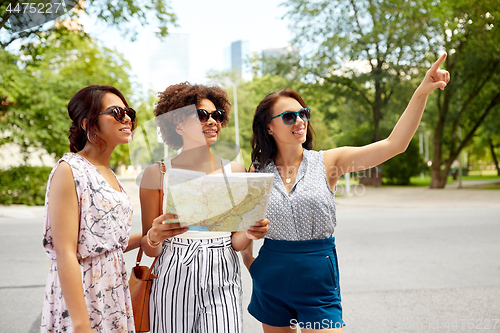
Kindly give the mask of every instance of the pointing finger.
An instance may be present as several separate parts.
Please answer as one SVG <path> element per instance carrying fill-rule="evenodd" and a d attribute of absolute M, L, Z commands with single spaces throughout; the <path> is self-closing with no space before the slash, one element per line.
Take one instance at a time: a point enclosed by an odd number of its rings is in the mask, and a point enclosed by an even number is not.
<path fill-rule="evenodd" d="M 439 68 L 442 63 L 447 56 L 447 54 L 446 52 L 442 54 L 438 60 L 434 63 L 430 69 L 431 72 L 436 72 Z"/>

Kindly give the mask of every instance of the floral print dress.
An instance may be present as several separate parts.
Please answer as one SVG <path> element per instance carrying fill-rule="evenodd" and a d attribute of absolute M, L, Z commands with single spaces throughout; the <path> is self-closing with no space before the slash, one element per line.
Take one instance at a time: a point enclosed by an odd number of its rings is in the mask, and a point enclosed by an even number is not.
<path fill-rule="evenodd" d="M 82 280 L 74 283 L 82 283 L 88 314 L 93 332 L 135 332 L 131 302 L 123 253 L 128 243 L 132 220 L 133 204 L 123 189 L 119 192 L 112 188 L 92 164 L 80 155 L 69 152 L 61 158 L 50 174 L 47 188 L 49 189 L 52 177 L 59 164 L 63 161 L 69 164 L 74 177 L 79 207 L 79 231 L 77 249 L 77 257 L 80 265 Z M 51 226 L 48 214 L 49 194 L 47 189 L 45 206 L 45 226 L 43 244 L 51 264 L 46 285 L 41 327 L 41 332 L 73 332 L 72 324 L 62 292 L 58 274 L 56 255 L 52 240 Z"/>

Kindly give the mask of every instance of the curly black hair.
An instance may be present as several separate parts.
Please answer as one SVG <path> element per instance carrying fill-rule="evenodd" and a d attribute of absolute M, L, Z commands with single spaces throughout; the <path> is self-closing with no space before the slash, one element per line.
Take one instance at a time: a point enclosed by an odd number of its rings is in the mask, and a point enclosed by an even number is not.
<path fill-rule="evenodd" d="M 188 82 L 172 85 L 166 88 L 165 91 L 158 93 L 159 100 L 156 104 L 153 112 L 156 118 L 157 123 L 160 128 L 163 140 L 170 148 L 177 150 L 183 146 L 182 138 L 175 130 L 178 124 L 182 123 L 189 114 L 182 112 L 173 112 L 170 117 L 159 117 L 159 116 L 183 107 L 194 105 L 198 106 L 202 99 L 208 99 L 215 105 L 216 109 L 221 109 L 225 111 L 225 117 L 221 125 L 224 127 L 228 124 L 231 105 L 227 93 L 221 88 L 217 86 L 193 85 Z"/>

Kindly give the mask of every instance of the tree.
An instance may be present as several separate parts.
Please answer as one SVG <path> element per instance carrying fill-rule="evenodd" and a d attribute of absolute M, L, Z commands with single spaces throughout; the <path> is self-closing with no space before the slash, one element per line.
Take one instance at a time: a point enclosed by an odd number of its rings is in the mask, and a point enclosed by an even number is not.
<path fill-rule="evenodd" d="M 469 1 L 461 0 L 450 2 L 441 0 L 438 6 L 425 2 L 427 12 L 433 18 L 425 22 L 431 38 L 427 39 L 432 50 L 442 46 L 450 53 L 446 61 L 446 68 L 450 73 L 452 79 L 445 91 L 438 91 L 434 98 L 435 108 L 431 108 L 425 117 L 426 121 L 434 126 L 431 188 L 443 188 L 452 164 L 463 150 L 470 142 L 482 124 L 498 116 L 500 100 L 500 44 L 500 1 L 496 0 Z M 457 135 L 461 128 L 462 136 Z"/>
<path fill-rule="evenodd" d="M 296 35 L 295 40 L 303 49 L 313 49 L 303 61 L 306 79 L 323 82 L 334 95 L 340 94 L 345 97 L 349 97 L 358 108 L 369 111 L 372 119 L 371 142 L 377 141 L 382 138 L 380 123 L 394 95 L 395 90 L 419 74 L 414 68 L 419 65 L 425 54 L 420 46 L 424 43 L 417 32 L 421 22 L 420 12 L 411 9 L 411 1 L 344 1 L 338 0 L 328 1 L 291 0 L 285 4 L 291 8 L 287 15 L 292 21 L 297 23 L 294 27 Z"/>
<path fill-rule="evenodd" d="M 116 86 L 127 96 L 131 90 L 127 72 L 129 66 L 122 57 L 102 47 L 83 33 L 78 18 L 85 13 L 110 26 L 119 26 L 122 33 L 133 39 L 136 33 L 136 24 L 154 24 L 158 29 L 157 35 L 164 36 L 168 33 L 168 28 L 176 25 L 176 18 L 165 0 L 155 0 L 148 2 L 100 0 L 78 1 L 65 0 L 64 12 L 69 11 L 60 21 L 52 22 L 60 16 L 48 16 L 42 13 L 42 25 L 32 26 L 33 17 L 28 17 L 26 13 L 33 9 L 25 5 L 33 6 L 41 10 L 47 9 L 49 0 L 36 0 L 26 4 L 19 1 L 0 0 L 0 63 L 2 67 L 0 78 L 0 145 L 11 142 L 19 144 L 26 157 L 30 146 L 43 148 L 56 157 L 61 155 L 66 149 L 68 121 L 65 108 L 69 99 L 76 91 L 86 85 L 97 83 L 105 83 Z M 129 155 L 126 148 L 118 147 L 110 160 L 112 165 Z M 22 41 L 23 45 L 20 57 L 10 53 L 5 49 L 15 41 Z"/>
<path fill-rule="evenodd" d="M 24 45 L 21 51 L 22 59 L 0 49 L 1 62 L 7 65 L 7 75 L 1 74 L 0 95 L 2 102 L 0 113 L 0 144 L 11 143 L 19 145 L 25 157 L 30 153 L 29 149 L 36 148 L 45 149 L 48 153 L 57 158 L 69 151 L 68 132 L 71 123 L 67 113 L 67 103 L 78 90 L 92 84 L 107 84 L 115 86 L 126 96 L 132 96 L 132 88 L 128 76 L 129 64 L 118 54 L 102 46 L 82 32 L 60 29 L 49 32 L 43 32 L 35 43 Z M 119 148 L 115 156 L 122 159 L 128 156 L 127 148 Z M 116 165 L 117 160 L 110 163 Z"/>
<path fill-rule="evenodd" d="M 103 22 L 110 26 L 118 26 L 124 35 L 134 38 L 136 33 L 134 22 L 138 22 L 142 25 L 154 23 L 158 28 L 158 36 L 165 36 L 168 32 L 168 27 L 176 25 L 176 17 L 169 6 L 166 0 L 153 0 L 148 2 L 140 1 L 122 1 L 102 0 L 74 1 L 66 0 L 64 11 L 69 13 L 63 16 L 75 21 L 84 13 L 96 17 L 98 21 Z M 19 39 L 24 39 L 44 32 L 49 32 L 59 27 L 49 20 L 57 18 L 53 16 L 42 15 L 42 21 L 50 23 L 19 31 L 18 30 L 13 20 L 19 22 L 30 21 L 26 9 L 22 1 L 0 0 L 0 48 L 4 49 L 13 42 Z M 29 2 L 40 10 L 47 12 L 49 8 L 45 5 L 50 1 L 46 0 L 34 0 Z M 28 23 L 21 23 L 21 28 L 27 27 Z M 18 12 L 15 9 L 19 4 Z"/>
<path fill-rule="evenodd" d="M 377 0 L 348 1 L 338 0 L 331 1 L 289 0 L 286 4 L 289 9 L 287 17 L 294 22 L 295 42 L 304 50 L 313 50 L 306 53 L 301 63 L 304 69 L 302 80 L 316 82 L 333 98 L 333 103 L 338 105 L 337 118 L 346 117 L 362 120 L 361 124 L 353 124 L 352 120 L 347 119 L 347 124 L 352 124 L 352 131 L 342 125 L 340 130 L 344 130 L 344 143 L 350 145 L 355 144 L 360 145 L 378 141 L 389 134 L 406 105 L 417 82 L 424 75 L 419 67 L 426 56 L 426 39 L 419 34 L 425 14 L 413 8 L 415 1 Z M 380 178 L 371 170 L 363 180 L 365 184 L 380 185 Z"/>
<path fill-rule="evenodd" d="M 431 188 L 444 188 L 451 165 L 461 151 L 470 141 L 481 124 L 498 112 L 498 106 L 500 102 L 499 75 L 500 54 L 499 50 L 500 0 L 484 0 L 471 2 L 467 0 L 447 1 L 421 0 L 407 1 L 375 0 L 357 1 L 326 1 L 288 0 L 287 5 L 291 8 L 288 15 L 296 25 L 296 40 L 308 49 L 314 50 L 303 62 L 306 69 L 305 79 L 322 80 L 330 85 L 332 93 L 340 95 L 358 108 L 368 110 L 372 117 L 372 142 L 380 139 L 384 131 L 381 120 L 387 115 L 394 98 L 396 89 L 403 93 L 396 98 L 407 101 L 407 94 L 415 88 L 416 83 L 413 79 L 423 75 L 422 68 L 427 68 L 438 57 L 440 50 L 447 50 L 449 54 L 444 67 L 451 73 L 452 81 L 444 91 L 438 91 L 430 97 L 424 120 L 434 131 Z M 355 70 L 353 64 L 366 65 L 366 70 Z M 462 128 L 464 135 L 458 139 L 458 128 Z"/>
<path fill-rule="evenodd" d="M 490 138 L 489 137 L 489 142 L 490 152 L 494 162 L 496 170 L 497 170 L 497 175 L 500 176 L 500 166 L 499 162 L 498 155 L 495 150 L 499 148 L 500 148 L 500 143 L 498 143 L 494 144 L 492 139 Z"/>
<path fill-rule="evenodd" d="M 253 119 L 257 105 L 266 96 L 272 92 L 288 88 L 295 90 L 305 98 L 305 103 L 312 109 L 312 117 L 311 122 L 316 133 L 315 149 L 329 149 L 333 147 L 333 135 L 328 123 L 324 121 L 325 117 L 325 113 L 322 107 L 323 100 L 319 89 L 315 89 L 312 83 L 305 83 L 279 75 L 265 75 L 261 76 L 254 76 L 252 81 L 240 82 L 237 87 L 238 105 L 240 144 L 245 166 L 248 168 L 250 164 L 252 129 Z M 225 88 L 228 93 L 231 102 L 233 102 L 233 88 L 227 83 L 231 78 L 233 73 L 221 73 L 213 72 L 209 75 L 212 81 L 221 85 Z M 235 129 L 234 120 L 234 116 L 231 116 L 228 126 L 222 131 L 218 141 L 225 142 L 235 142 L 234 137 Z"/>
<path fill-rule="evenodd" d="M 477 130 L 477 134 L 468 148 L 473 148 L 474 156 L 476 159 L 480 159 L 488 161 L 492 161 L 495 166 L 498 176 L 500 176 L 499 150 L 500 146 L 500 117 L 489 117 L 489 121 L 487 121 Z"/>

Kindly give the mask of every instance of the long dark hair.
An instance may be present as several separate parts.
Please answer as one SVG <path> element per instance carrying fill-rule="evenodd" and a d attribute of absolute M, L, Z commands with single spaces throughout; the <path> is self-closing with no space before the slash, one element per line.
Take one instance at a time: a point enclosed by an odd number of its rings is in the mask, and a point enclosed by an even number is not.
<path fill-rule="evenodd" d="M 68 104 L 68 114 L 72 122 L 69 131 L 70 151 L 75 153 L 83 149 L 88 140 L 100 147 L 105 146 L 105 142 L 96 134 L 98 128 L 97 124 L 99 114 L 102 110 L 102 102 L 103 96 L 107 93 L 112 93 L 119 97 L 127 108 L 128 104 L 120 91 L 114 87 L 106 85 L 92 85 L 84 88 L 79 91 L 73 96 Z M 82 126 L 82 120 L 87 119 L 86 129 L 84 130 Z M 135 128 L 135 123 L 131 123 L 131 130 Z"/>
<path fill-rule="evenodd" d="M 257 171 L 262 169 L 275 159 L 277 152 L 277 147 L 274 138 L 268 133 L 267 128 L 268 123 L 271 121 L 272 109 L 280 97 L 289 97 L 298 101 L 302 107 L 307 107 L 300 95 L 296 92 L 290 89 L 284 89 L 282 90 L 268 94 L 259 104 L 256 109 L 252 126 L 253 134 L 251 141 L 252 151 L 251 156 L 252 164 Z M 307 128 L 306 140 L 301 146 L 306 149 L 312 149 L 314 137 L 315 134 L 310 121 L 309 122 Z"/>

